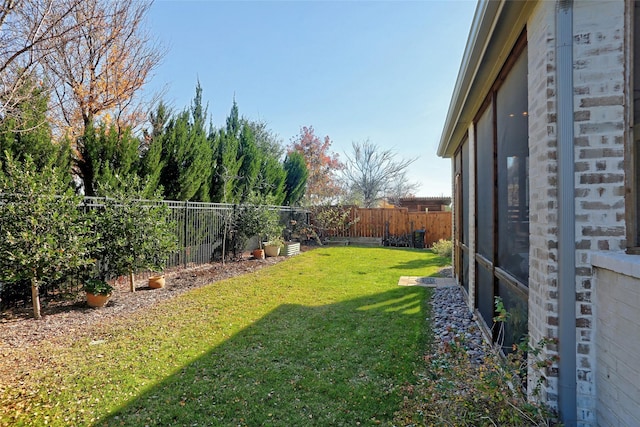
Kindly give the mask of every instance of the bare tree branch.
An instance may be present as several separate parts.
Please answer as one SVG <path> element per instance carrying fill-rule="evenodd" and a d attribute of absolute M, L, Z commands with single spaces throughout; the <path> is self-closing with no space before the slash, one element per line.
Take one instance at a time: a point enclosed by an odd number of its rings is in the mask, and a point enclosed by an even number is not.
<path fill-rule="evenodd" d="M 4 0 L 0 6 L 0 118 L 11 115 L 20 122 L 18 105 L 29 101 L 35 91 L 51 88 L 54 82 L 46 78 L 42 67 L 44 60 L 56 45 L 68 41 L 86 21 L 72 22 L 69 18 L 84 0 Z"/>
<path fill-rule="evenodd" d="M 151 5 L 151 1 L 113 1 L 85 0 L 76 10 L 72 18 L 75 23 L 84 22 L 75 37 L 57 45 L 51 54 L 46 57 L 46 68 L 49 75 L 59 82 L 55 99 L 59 117 L 63 120 L 68 132 L 75 136 L 81 135 L 86 127 L 96 120 L 113 121 L 121 129 L 127 126 L 136 127 L 145 122 L 147 107 L 137 100 L 137 95 L 164 54 L 145 30 L 144 20 Z"/>
<path fill-rule="evenodd" d="M 361 143 L 352 142 L 352 155 L 346 154 L 346 166 L 343 172 L 343 177 L 348 188 L 362 195 L 364 207 L 375 207 L 385 196 L 389 188 L 417 158 L 409 160 L 404 159 L 395 161 L 396 153 L 391 150 L 382 150 L 376 145 L 367 140 Z"/>
<path fill-rule="evenodd" d="M 416 182 L 411 182 L 407 175 L 407 171 L 403 170 L 394 180 L 390 182 L 386 192 L 386 197 L 387 201 L 397 207 L 401 205 L 400 199 L 413 196 L 416 191 L 420 188 L 420 184 Z"/>

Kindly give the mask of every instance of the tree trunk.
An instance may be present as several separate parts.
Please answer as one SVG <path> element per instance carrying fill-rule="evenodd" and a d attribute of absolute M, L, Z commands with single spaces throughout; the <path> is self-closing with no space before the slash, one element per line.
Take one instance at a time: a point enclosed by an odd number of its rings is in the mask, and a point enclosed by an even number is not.
<path fill-rule="evenodd" d="M 95 138 L 95 130 L 93 127 L 93 116 L 87 116 L 83 114 L 84 131 L 76 148 L 80 154 L 75 162 L 83 182 L 84 196 L 96 196 L 93 187 L 94 174 L 92 160 L 89 152 L 86 147 L 88 138 Z"/>
<path fill-rule="evenodd" d="M 132 270 L 130 268 L 129 273 L 130 288 L 131 292 L 135 292 L 134 274 Z"/>
<path fill-rule="evenodd" d="M 39 294 L 39 290 L 37 280 L 34 276 L 31 280 L 32 301 L 34 318 L 37 319 L 41 319 L 41 314 Z"/>

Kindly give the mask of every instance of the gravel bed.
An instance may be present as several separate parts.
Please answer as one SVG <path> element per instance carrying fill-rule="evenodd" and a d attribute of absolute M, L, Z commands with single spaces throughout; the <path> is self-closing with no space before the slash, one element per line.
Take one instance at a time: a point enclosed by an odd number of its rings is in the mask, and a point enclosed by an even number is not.
<path fill-rule="evenodd" d="M 441 346 L 455 339 L 456 337 L 461 338 L 470 359 L 473 363 L 482 364 L 487 346 L 481 331 L 473 315 L 464 301 L 463 293 L 460 287 L 456 286 L 454 287 L 443 287 L 434 289 L 434 294 L 432 300 L 432 323 L 434 331 L 436 345 Z"/>

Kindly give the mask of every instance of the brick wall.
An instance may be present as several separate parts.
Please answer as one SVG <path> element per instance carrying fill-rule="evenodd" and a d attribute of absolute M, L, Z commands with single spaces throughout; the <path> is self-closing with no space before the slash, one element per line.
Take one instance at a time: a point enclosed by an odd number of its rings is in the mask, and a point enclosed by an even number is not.
<path fill-rule="evenodd" d="M 614 367 L 619 378 L 625 375 L 619 370 L 618 361 L 632 376 L 640 376 L 640 368 L 627 366 L 640 350 L 637 343 L 628 339 L 640 325 L 640 291 L 633 294 L 637 301 L 623 313 L 619 312 L 615 295 L 609 295 L 609 288 L 604 288 L 610 279 L 606 272 L 595 278 L 592 262 L 593 253 L 620 253 L 625 247 L 624 155 L 625 119 L 625 1 L 618 0 L 609 2 L 577 1 L 573 3 L 573 42 L 575 193 L 575 260 L 576 264 L 575 291 L 576 370 L 575 374 L 577 389 L 577 418 L 579 426 L 612 425 L 640 425 L 640 415 L 633 412 L 640 404 L 638 387 L 625 380 L 609 379 Z M 558 335 L 558 230 L 556 100 L 556 2 L 538 2 L 527 19 L 528 59 L 530 230 L 529 335 L 533 345 L 543 338 L 557 339 Z M 542 385 L 540 399 L 557 408 L 558 400 L 558 343 L 550 342 L 539 358 L 554 361 L 550 366 L 541 370 L 529 367 L 529 393 L 533 391 L 539 380 Z M 635 418 L 622 422 L 610 400 L 620 398 Z M 611 322 L 621 322 L 625 316 L 633 316 L 631 328 L 621 328 L 627 334 L 610 333 Z M 475 286 L 472 273 L 469 288 L 469 303 L 474 302 Z M 469 141 L 471 154 L 475 145 L 474 127 L 469 127 Z M 474 182 L 470 182 L 469 206 L 475 206 Z M 470 209 L 470 235 L 475 236 L 473 209 Z M 621 359 L 606 348 L 621 345 Z M 470 255 L 475 254 L 475 239 L 471 239 Z M 622 288 L 632 286 L 625 282 L 619 282 Z M 633 392 L 637 399 L 626 399 Z M 469 176 L 475 179 L 475 171 L 471 170 Z M 633 283 L 638 290 L 640 283 Z"/>
<path fill-rule="evenodd" d="M 597 298 L 596 334 L 594 338 L 596 349 L 596 358 L 597 416 L 598 424 L 605 426 L 640 426 L 640 386 L 637 381 L 640 376 L 640 366 L 637 362 L 640 351 L 640 341 L 636 339 L 640 324 L 640 270 L 636 256 L 620 254 L 605 256 L 594 254 L 594 264 L 602 266 L 594 269 L 594 281 L 597 285 L 595 291 Z M 629 271 L 624 271 L 624 263 Z M 626 274 L 620 274 L 620 269 Z"/>
<path fill-rule="evenodd" d="M 623 99 L 625 83 L 624 66 L 624 18 L 625 6 L 623 1 L 609 2 L 574 2 L 574 95 L 576 188 L 575 192 L 576 226 L 576 274 L 577 392 L 578 420 L 586 422 L 595 421 L 595 373 L 596 351 L 594 343 L 594 306 L 591 255 L 592 251 L 616 251 L 625 247 L 624 203 L 624 104 Z"/>
<path fill-rule="evenodd" d="M 578 423 L 583 426 L 595 425 L 595 386 L 594 307 L 592 271 L 590 254 L 596 250 L 615 251 L 624 247 L 624 117 L 623 94 L 624 90 L 623 55 L 624 2 L 574 2 L 574 119 L 576 242 L 576 346 Z M 533 343 L 544 337 L 556 338 L 558 321 L 557 302 L 557 198 L 555 48 L 555 4 L 542 2 L 530 17 L 527 28 L 529 64 L 529 101 L 530 187 L 531 191 L 530 228 L 529 332 Z M 530 372 L 530 390 L 540 377 L 544 381 L 543 396 L 553 407 L 557 402 L 557 364 L 542 372 Z M 545 349 L 544 358 L 553 358 L 558 348 L 552 343 Z"/>
<path fill-rule="evenodd" d="M 557 202 L 557 167 L 555 59 L 555 30 L 554 3 L 550 2 L 537 7 L 529 20 L 527 29 L 528 43 L 529 78 L 528 82 L 529 110 L 529 133 L 530 167 L 529 174 L 530 196 L 530 266 L 529 289 L 529 334 L 532 345 L 544 338 L 558 338 L 557 271 L 557 229 L 558 225 Z M 540 380 L 542 383 L 542 399 L 556 409 L 558 396 L 557 366 L 555 362 L 550 368 L 540 371 L 530 368 L 528 377 L 530 394 Z M 539 358 L 552 361 L 557 355 L 557 346 L 552 344 L 545 347 Z"/>

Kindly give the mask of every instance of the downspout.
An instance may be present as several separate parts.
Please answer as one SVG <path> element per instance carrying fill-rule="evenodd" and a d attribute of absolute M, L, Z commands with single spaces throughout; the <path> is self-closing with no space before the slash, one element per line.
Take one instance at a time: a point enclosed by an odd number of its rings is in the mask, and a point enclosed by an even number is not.
<path fill-rule="evenodd" d="M 577 424 L 576 380 L 576 351 L 575 276 L 576 265 L 575 256 L 575 208 L 574 193 L 575 189 L 574 152 L 573 89 L 573 30 L 572 26 L 573 14 L 573 0 L 558 0 L 556 12 L 556 59 L 557 63 L 556 76 L 557 98 L 558 194 L 558 214 L 559 218 L 558 239 L 558 344 L 559 350 L 558 375 L 558 408 L 563 425 L 571 427 Z"/>

